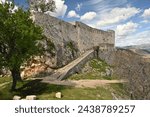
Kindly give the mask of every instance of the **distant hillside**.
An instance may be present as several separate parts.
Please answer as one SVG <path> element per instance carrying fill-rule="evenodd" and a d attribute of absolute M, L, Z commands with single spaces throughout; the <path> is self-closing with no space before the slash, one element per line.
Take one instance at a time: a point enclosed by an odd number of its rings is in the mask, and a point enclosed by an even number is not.
<path fill-rule="evenodd" d="M 136 45 L 123 47 L 126 49 L 136 49 L 138 53 L 139 50 L 139 52 L 143 51 L 144 54 L 150 54 L 150 44 L 143 44 L 139 45 Z"/>

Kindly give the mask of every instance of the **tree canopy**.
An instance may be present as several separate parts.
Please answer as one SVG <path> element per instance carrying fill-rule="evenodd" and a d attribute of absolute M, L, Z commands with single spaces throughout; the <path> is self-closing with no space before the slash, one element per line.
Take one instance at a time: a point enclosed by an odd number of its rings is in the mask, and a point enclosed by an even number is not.
<path fill-rule="evenodd" d="M 35 25 L 30 17 L 30 13 L 29 11 L 25 11 L 21 8 L 18 8 L 18 10 L 14 11 L 13 10 L 15 6 L 13 3 L 7 2 L 8 3 L 0 4 L 0 67 L 4 66 L 5 67 L 6 67 L 11 71 L 13 80 L 12 90 L 14 90 L 16 86 L 17 81 L 21 79 L 20 74 L 20 68 L 21 64 L 31 57 L 32 55 L 36 55 L 39 54 L 39 48 L 40 48 L 37 42 L 43 39 L 42 29 L 39 26 Z"/>
<path fill-rule="evenodd" d="M 52 11 L 52 12 L 56 9 L 55 2 L 54 0 L 28 0 L 29 4 L 31 8 L 31 10 L 38 11 L 39 12 L 43 12 L 43 13 L 48 11 Z"/>

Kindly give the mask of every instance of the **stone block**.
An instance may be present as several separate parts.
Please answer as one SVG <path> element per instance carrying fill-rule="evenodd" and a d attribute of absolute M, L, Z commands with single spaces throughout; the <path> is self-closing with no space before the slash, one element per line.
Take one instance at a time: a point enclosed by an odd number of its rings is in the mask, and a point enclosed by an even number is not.
<path fill-rule="evenodd" d="M 16 96 L 13 97 L 13 100 L 21 100 L 21 97 L 16 95 Z"/>
<path fill-rule="evenodd" d="M 55 95 L 55 97 L 60 99 L 61 97 L 62 99 L 62 95 L 61 92 L 57 92 Z"/>
<path fill-rule="evenodd" d="M 28 95 L 30 96 L 26 96 L 26 100 L 36 100 L 37 98 L 37 96 L 35 95 Z"/>
<path fill-rule="evenodd" d="M 23 100 L 28 100 L 26 99 L 22 98 L 24 99 L 20 99 Z"/>

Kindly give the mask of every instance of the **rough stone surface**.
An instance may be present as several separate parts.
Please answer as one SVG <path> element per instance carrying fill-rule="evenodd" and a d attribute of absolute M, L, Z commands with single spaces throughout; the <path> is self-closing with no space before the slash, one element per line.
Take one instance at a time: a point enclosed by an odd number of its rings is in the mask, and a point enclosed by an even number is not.
<path fill-rule="evenodd" d="M 80 22 L 76 22 L 75 25 L 73 25 L 71 24 L 56 18 L 45 14 L 39 13 L 34 13 L 35 21 L 36 24 L 41 26 L 44 30 L 44 34 L 53 42 L 56 48 L 55 55 L 56 53 L 55 57 L 49 57 L 48 58 L 49 62 L 45 62 L 47 63 L 51 66 L 61 67 L 69 63 L 78 57 L 79 57 L 79 55 L 90 49 L 93 49 L 93 47 L 98 46 L 102 46 L 102 48 L 107 48 L 105 49 L 113 48 L 114 48 L 115 36 L 115 35 L 114 31 L 105 31 L 92 28 Z M 52 66 L 51 60 L 52 58 L 54 59 L 53 64 Z"/>
<path fill-rule="evenodd" d="M 42 76 L 50 75 L 53 71 L 52 67 L 51 69 L 47 64 L 45 64 L 46 59 L 45 61 L 43 56 L 36 56 L 34 57 L 33 57 L 30 59 L 25 63 L 23 63 L 25 64 L 21 66 L 21 74 L 22 78 L 25 78 L 23 79 L 33 76 L 31 77 Z"/>
<path fill-rule="evenodd" d="M 60 99 L 61 97 L 62 99 L 62 95 L 61 92 L 57 92 L 55 95 L 55 97 Z"/>
<path fill-rule="evenodd" d="M 13 100 L 21 100 L 21 97 L 19 96 L 15 96 L 14 95 Z"/>
<path fill-rule="evenodd" d="M 28 95 L 30 96 L 26 96 L 26 100 L 36 100 L 37 98 L 37 96 L 35 95 Z"/>
<path fill-rule="evenodd" d="M 106 74 L 106 76 L 112 76 L 113 72 L 114 71 L 110 68 L 106 68 L 105 72 Z"/>
<path fill-rule="evenodd" d="M 102 51 L 99 53 L 99 57 L 104 60 L 111 65 L 114 66 L 113 73 L 113 75 L 117 76 L 118 78 L 125 79 L 129 80 L 129 82 L 127 90 L 130 92 L 132 92 L 132 98 L 137 99 L 150 99 L 150 95 L 149 97 L 150 91 L 150 56 L 143 56 L 130 50 L 122 49 L 116 49 L 113 51 Z"/>

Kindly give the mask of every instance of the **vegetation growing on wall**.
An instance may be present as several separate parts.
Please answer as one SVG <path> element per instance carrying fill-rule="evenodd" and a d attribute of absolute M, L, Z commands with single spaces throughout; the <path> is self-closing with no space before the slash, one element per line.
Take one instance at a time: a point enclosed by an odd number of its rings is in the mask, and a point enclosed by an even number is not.
<path fill-rule="evenodd" d="M 55 54 L 56 49 L 54 44 L 50 39 L 46 39 L 47 48 L 44 50 L 48 52 L 53 56 L 55 56 L 56 52 Z"/>
<path fill-rule="evenodd" d="M 75 57 L 75 52 L 76 54 L 78 50 L 75 45 L 72 41 L 70 41 L 66 43 L 66 47 L 71 51 L 73 57 Z"/>

